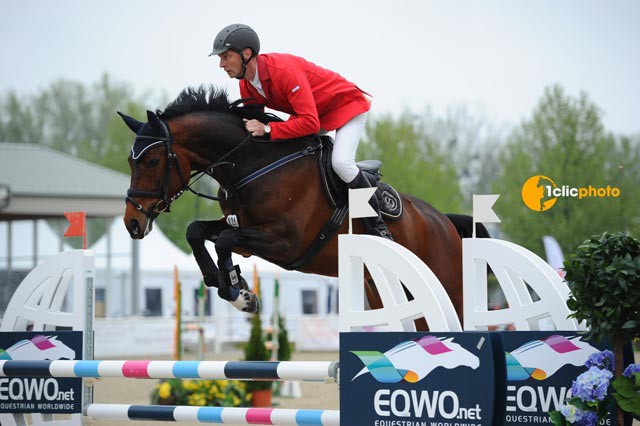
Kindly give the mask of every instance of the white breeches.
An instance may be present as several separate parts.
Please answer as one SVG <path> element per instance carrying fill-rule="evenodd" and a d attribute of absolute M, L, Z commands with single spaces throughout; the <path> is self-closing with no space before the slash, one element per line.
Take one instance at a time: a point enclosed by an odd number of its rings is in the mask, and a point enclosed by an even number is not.
<path fill-rule="evenodd" d="M 355 160 L 357 148 L 365 128 L 368 112 L 357 115 L 340 128 L 336 130 L 335 141 L 332 156 L 332 166 L 337 175 L 346 183 L 353 181 L 359 172 Z"/>

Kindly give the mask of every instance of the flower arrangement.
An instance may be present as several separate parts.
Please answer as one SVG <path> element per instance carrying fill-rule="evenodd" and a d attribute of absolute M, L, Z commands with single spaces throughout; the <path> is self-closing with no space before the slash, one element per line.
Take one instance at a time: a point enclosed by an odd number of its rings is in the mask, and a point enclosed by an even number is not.
<path fill-rule="evenodd" d="M 640 411 L 640 403 L 638 393 L 638 377 L 633 367 L 623 368 L 623 347 L 629 341 L 640 337 L 640 240 L 627 233 L 605 233 L 591 237 L 580 245 L 564 263 L 565 277 L 571 291 L 567 304 L 573 312 L 572 317 L 587 324 L 589 336 L 597 341 L 608 340 L 612 343 L 613 355 L 605 354 L 593 359 L 588 366 L 589 370 L 579 377 L 572 388 L 573 398 L 557 413 L 551 415 L 556 424 L 576 423 L 586 425 L 605 415 L 607 405 L 613 397 L 618 405 L 618 424 L 624 424 L 624 411 L 637 415 Z"/>
<path fill-rule="evenodd" d="M 195 380 L 170 379 L 159 382 L 151 393 L 151 400 L 152 404 L 169 405 L 208 406 L 231 407 L 246 407 L 251 405 L 251 400 L 252 394 L 247 391 L 245 382 L 232 380 Z"/>
<path fill-rule="evenodd" d="M 613 379 L 614 356 L 611 351 L 606 350 L 591 355 L 584 365 L 589 368 L 575 379 L 571 388 L 571 397 L 564 402 L 560 409 L 549 413 L 554 425 L 559 426 L 575 425 L 580 426 L 594 426 L 608 414 L 613 398 L 623 410 L 630 413 L 635 417 L 640 419 L 640 364 L 630 364 L 624 371 L 622 376 Z"/>

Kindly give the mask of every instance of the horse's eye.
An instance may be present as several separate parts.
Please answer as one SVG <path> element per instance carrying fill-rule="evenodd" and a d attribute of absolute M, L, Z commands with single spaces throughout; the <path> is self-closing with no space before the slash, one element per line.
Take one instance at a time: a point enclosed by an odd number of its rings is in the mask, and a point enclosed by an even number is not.
<path fill-rule="evenodd" d="M 150 167 L 154 167 L 158 165 L 160 161 L 159 159 L 150 159 L 148 162 L 147 167 L 152 168 Z"/>

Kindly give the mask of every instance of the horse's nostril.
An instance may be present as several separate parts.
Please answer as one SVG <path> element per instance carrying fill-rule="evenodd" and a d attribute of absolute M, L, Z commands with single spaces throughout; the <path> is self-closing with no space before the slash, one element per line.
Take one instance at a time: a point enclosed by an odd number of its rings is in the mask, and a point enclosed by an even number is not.
<path fill-rule="evenodd" d="M 137 219 L 132 219 L 130 223 L 130 233 L 132 236 L 136 236 L 139 235 L 140 231 L 140 227 L 139 223 Z"/>

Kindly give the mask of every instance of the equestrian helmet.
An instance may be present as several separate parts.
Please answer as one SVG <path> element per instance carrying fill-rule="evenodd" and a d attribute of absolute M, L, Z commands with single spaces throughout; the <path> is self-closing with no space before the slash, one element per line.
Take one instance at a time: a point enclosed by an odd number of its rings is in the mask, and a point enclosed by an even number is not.
<path fill-rule="evenodd" d="M 232 24 L 222 29 L 217 35 L 214 40 L 212 52 L 208 56 L 218 55 L 228 50 L 232 50 L 239 53 L 246 48 L 251 48 L 254 56 L 258 54 L 260 49 L 260 43 L 258 35 L 252 28 L 247 25 L 241 24 Z"/>

